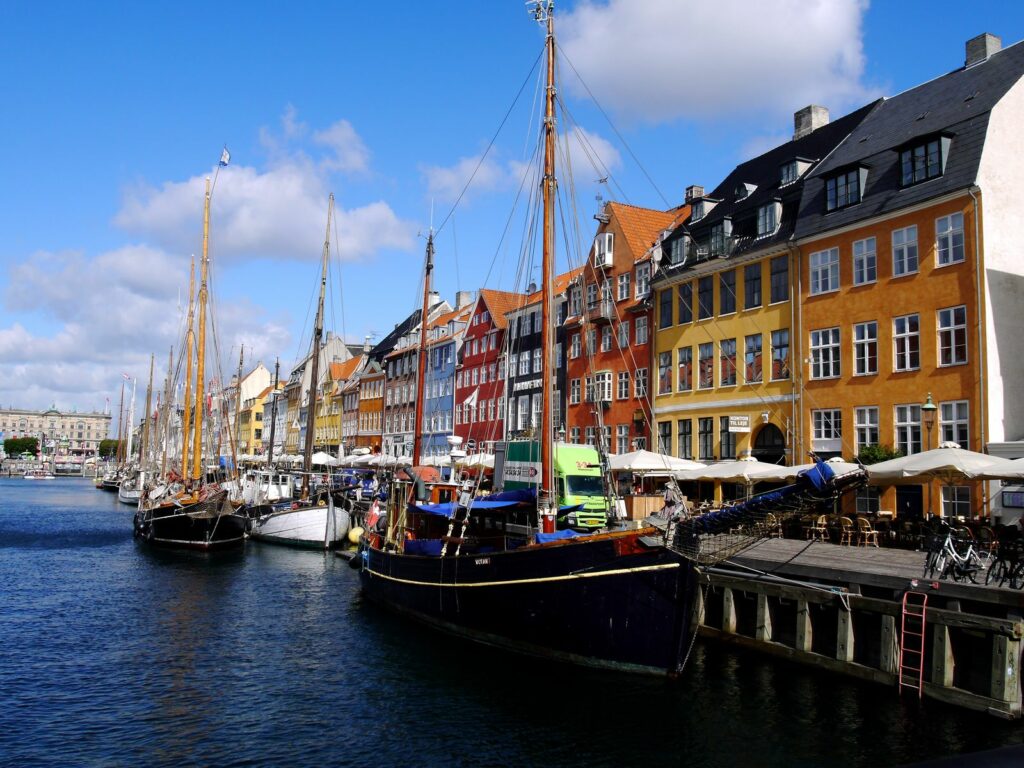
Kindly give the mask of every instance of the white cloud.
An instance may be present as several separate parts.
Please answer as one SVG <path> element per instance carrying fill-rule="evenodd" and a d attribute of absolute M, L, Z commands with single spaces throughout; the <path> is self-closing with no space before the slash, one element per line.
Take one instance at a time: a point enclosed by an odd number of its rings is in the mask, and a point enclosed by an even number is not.
<path fill-rule="evenodd" d="M 537 173 L 537 169 L 520 160 L 501 161 L 490 155 L 482 161 L 478 155 L 461 158 L 452 166 L 421 165 L 420 170 L 427 183 L 428 195 L 440 201 L 452 202 L 466 189 L 465 198 L 487 192 L 518 188 L 523 182 L 524 174 Z M 611 143 L 599 135 L 575 125 L 567 134 L 560 135 L 557 163 L 564 163 L 568 147 L 569 161 L 578 184 L 583 180 L 595 180 L 604 176 L 621 165 L 621 155 Z M 563 168 L 556 171 L 561 178 L 567 174 Z"/>
<path fill-rule="evenodd" d="M 427 183 L 428 194 L 439 201 L 455 201 L 466 187 L 466 195 L 476 194 L 502 188 L 509 183 L 509 171 L 490 156 L 481 161 L 480 155 L 460 158 L 453 166 L 421 165 L 420 170 Z"/>
<path fill-rule="evenodd" d="M 333 157 L 328 157 L 321 161 L 323 167 L 327 170 L 349 172 L 366 172 L 368 169 L 370 152 L 349 121 L 343 119 L 336 122 L 327 129 L 314 133 L 313 140 L 316 144 L 327 147 L 333 152 Z"/>
<path fill-rule="evenodd" d="M 56 403 L 59 408 L 98 409 L 118 385 L 122 371 L 138 378 L 143 395 L 151 352 L 156 355 L 156 381 L 162 379 L 168 348 L 179 341 L 182 322 L 177 303 L 187 301 L 187 263 L 151 246 L 130 245 L 91 258 L 79 253 L 37 253 L 11 268 L 5 298 L 6 309 L 40 316 L 53 331 L 32 331 L 19 321 L 0 329 L 0 400 L 4 404 L 41 408 Z M 248 302 L 236 300 L 218 307 L 217 324 L 221 351 L 236 350 L 243 339 L 254 355 L 269 359 L 290 344 L 289 334 L 282 325 Z"/>
<path fill-rule="evenodd" d="M 233 260 L 244 258 L 296 259 L 305 260 L 320 257 L 326 220 L 328 185 L 324 175 L 308 163 L 292 162 L 261 172 L 249 166 L 232 166 L 222 169 L 212 201 L 210 247 L 212 257 Z M 201 252 L 202 214 L 204 178 L 199 176 L 180 182 L 165 182 L 160 187 L 141 186 L 126 192 L 122 207 L 113 221 L 124 230 L 152 238 L 166 249 L 184 254 Z M 413 227 L 399 218 L 385 201 L 379 201 L 348 209 L 336 205 L 341 258 L 349 260 L 366 259 L 387 248 L 408 249 L 413 245 Z"/>
<path fill-rule="evenodd" d="M 721 0 L 705 3 L 670 0 L 585 0 L 558 20 L 561 47 L 599 100 L 622 115 L 651 122 L 683 118 L 715 120 L 760 113 L 785 114 L 811 103 L 826 105 L 836 114 L 871 99 L 871 90 L 863 84 L 862 22 L 867 0 L 761 0 L 754 5 L 747 0 Z M 565 76 L 569 88 L 582 90 L 572 74 Z"/>

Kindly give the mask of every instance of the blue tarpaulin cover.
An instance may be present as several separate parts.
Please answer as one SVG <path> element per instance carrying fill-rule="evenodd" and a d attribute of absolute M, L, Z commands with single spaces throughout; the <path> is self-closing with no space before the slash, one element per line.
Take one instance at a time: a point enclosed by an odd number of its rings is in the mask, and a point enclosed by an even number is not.
<path fill-rule="evenodd" d="M 423 513 L 447 517 L 451 517 L 457 506 L 457 502 L 445 502 L 447 503 L 420 505 L 410 505 L 410 510 Z M 487 498 L 487 500 L 475 500 L 472 505 L 474 509 L 496 509 L 516 506 L 518 502 L 509 500 L 505 501 L 495 501 Z"/>
<path fill-rule="evenodd" d="M 441 554 L 443 543 L 441 539 L 410 539 L 405 541 L 405 553 L 412 555 L 437 556 Z"/>

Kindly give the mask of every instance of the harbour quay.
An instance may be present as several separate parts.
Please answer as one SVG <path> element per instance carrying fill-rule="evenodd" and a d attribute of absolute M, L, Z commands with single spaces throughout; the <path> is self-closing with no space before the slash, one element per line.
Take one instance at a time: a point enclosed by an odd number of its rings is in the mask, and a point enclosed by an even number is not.
<path fill-rule="evenodd" d="M 1016 589 L 922 578 L 927 553 L 891 548 L 862 548 L 791 539 L 765 539 L 720 565 L 702 571 L 694 607 L 694 624 L 702 637 L 892 687 L 893 695 L 922 696 L 1003 718 L 1019 719 L 1022 715 L 1020 666 L 1024 631 L 1024 594 Z"/>

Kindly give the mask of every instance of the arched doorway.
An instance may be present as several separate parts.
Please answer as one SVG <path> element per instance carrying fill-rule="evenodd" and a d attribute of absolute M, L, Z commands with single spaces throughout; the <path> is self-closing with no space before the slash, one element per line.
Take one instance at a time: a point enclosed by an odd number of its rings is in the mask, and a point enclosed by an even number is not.
<path fill-rule="evenodd" d="M 752 451 L 752 456 L 760 461 L 768 463 L 782 463 L 786 453 L 785 438 L 781 430 L 773 424 L 765 424 L 755 435 Z"/>

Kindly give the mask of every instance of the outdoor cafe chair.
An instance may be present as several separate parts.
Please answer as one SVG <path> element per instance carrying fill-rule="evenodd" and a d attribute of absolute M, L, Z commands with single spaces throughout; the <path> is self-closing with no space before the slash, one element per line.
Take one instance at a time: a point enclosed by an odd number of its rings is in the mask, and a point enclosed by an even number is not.
<path fill-rule="evenodd" d="M 876 547 L 879 547 L 878 538 L 878 532 L 873 527 L 870 521 L 863 517 L 857 517 L 857 542 L 859 546 L 867 546 L 869 543 Z"/>
<path fill-rule="evenodd" d="M 839 519 L 841 529 L 840 544 L 843 545 L 852 546 L 854 533 L 853 522 L 850 518 L 843 516 Z"/>

